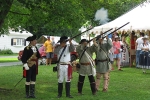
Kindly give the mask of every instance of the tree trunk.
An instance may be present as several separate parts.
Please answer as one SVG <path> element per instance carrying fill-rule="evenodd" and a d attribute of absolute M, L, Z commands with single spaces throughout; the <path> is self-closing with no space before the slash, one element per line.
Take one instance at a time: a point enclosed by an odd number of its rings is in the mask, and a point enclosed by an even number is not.
<path fill-rule="evenodd" d="M 0 29 L 1 29 L 5 19 L 7 15 L 10 10 L 11 7 L 13 3 L 13 0 L 2 0 L 4 1 L 0 1 L 0 17 L 1 15 L 0 20 Z"/>

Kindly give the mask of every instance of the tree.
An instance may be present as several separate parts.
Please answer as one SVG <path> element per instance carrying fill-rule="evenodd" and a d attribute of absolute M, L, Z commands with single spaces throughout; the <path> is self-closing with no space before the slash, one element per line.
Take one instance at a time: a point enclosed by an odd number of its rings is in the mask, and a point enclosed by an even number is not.
<path fill-rule="evenodd" d="M 87 21 L 91 21 L 93 26 L 99 25 L 94 20 L 94 16 L 96 11 L 102 7 L 108 9 L 109 14 L 109 18 L 112 20 L 121 15 L 141 2 L 143 0 L 126 0 L 122 1 L 118 0 L 86 0 L 86 3 L 85 0 L 6 0 L 0 1 L 0 5 L 1 11 L 0 9 L 0 14 L 2 17 L 0 19 L 0 28 L 1 32 L 0 34 L 6 34 L 5 30 L 9 29 L 7 27 L 12 28 L 17 31 L 18 29 L 19 31 L 18 26 L 21 26 L 22 31 L 23 30 L 25 29 L 36 35 L 40 36 L 44 34 L 55 35 L 63 35 L 63 34 L 67 35 L 71 33 L 73 34 L 73 35 L 78 33 L 78 29 Z"/>

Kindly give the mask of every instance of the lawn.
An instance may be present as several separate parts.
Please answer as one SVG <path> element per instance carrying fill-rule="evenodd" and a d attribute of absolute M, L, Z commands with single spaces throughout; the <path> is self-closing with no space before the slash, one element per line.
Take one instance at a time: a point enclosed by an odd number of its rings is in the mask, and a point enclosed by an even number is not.
<path fill-rule="evenodd" d="M 80 96 L 77 95 L 77 87 L 78 77 L 78 73 L 74 72 L 73 75 L 72 83 L 71 88 L 71 92 L 72 96 L 74 96 L 73 100 L 149 100 L 150 98 L 150 70 L 147 70 L 147 74 L 143 74 L 141 69 L 131 68 L 127 67 L 122 69 L 124 70 L 119 72 L 115 66 L 115 70 L 110 73 L 110 77 L 109 88 L 108 92 L 105 93 L 101 92 L 102 88 L 102 83 L 100 86 L 100 91 L 97 92 L 97 95 L 93 96 L 90 89 L 90 85 L 88 81 L 88 78 L 86 77 L 84 85 L 83 90 L 84 95 Z M 25 91 L 24 87 L 25 79 L 23 79 L 14 89 L 15 84 L 22 78 L 22 67 L 20 66 L 13 66 L 15 67 L 9 66 L 11 67 L 0 67 L 0 100 L 27 100 L 23 97 L 25 96 Z M 35 92 L 37 99 L 35 100 L 57 100 L 56 95 L 57 97 L 57 73 L 53 73 L 52 70 L 52 66 L 39 66 L 39 74 L 37 75 L 36 88 L 36 92 Z M 69 99 L 65 97 L 65 87 L 63 90 L 63 97 L 59 99 L 64 100 L 69 100 Z"/>
<path fill-rule="evenodd" d="M 15 58 L 0 58 L 0 63 L 11 62 L 15 62 L 19 61 L 17 57 Z"/>
<path fill-rule="evenodd" d="M 18 56 L 18 53 L 14 53 L 12 54 L 0 54 L 0 56 Z"/>

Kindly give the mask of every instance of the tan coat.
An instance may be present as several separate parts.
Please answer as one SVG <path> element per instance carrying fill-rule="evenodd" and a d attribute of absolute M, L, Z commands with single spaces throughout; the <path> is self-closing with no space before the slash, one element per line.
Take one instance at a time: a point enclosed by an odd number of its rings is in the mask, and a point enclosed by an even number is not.
<path fill-rule="evenodd" d="M 79 74 L 87 75 L 91 75 L 92 73 L 92 66 L 90 65 L 81 65 L 79 70 Z M 81 55 L 84 49 L 85 48 L 81 45 L 80 45 L 76 48 L 77 53 L 78 53 L 79 57 L 79 59 Z M 90 62 L 86 55 L 85 56 L 85 52 L 79 62 L 82 63 L 89 63 Z M 93 49 L 94 51 L 93 47 L 94 48 L 92 45 L 90 48 L 89 46 L 86 50 L 86 52 L 90 55 L 88 56 L 92 57 L 94 52 Z"/>
<path fill-rule="evenodd" d="M 94 50 L 96 54 L 96 59 L 99 60 L 103 60 L 107 59 L 106 55 L 104 54 L 103 49 L 107 54 L 112 47 L 112 43 L 110 39 L 108 39 L 108 42 L 100 45 L 99 43 L 97 48 L 96 46 L 94 49 Z M 98 62 L 98 64 L 96 66 L 96 72 L 101 73 L 105 73 L 109 71 L 108 61 L 104 61 L 106 62 Z M 102 47 L 103 50 L 101 50 Z"/>

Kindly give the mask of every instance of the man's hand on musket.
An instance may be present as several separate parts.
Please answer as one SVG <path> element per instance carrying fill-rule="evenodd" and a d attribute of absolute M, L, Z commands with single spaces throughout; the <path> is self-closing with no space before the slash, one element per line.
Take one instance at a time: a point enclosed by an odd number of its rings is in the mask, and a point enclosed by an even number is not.
<path fill-rule="evenodd" d="M 72 39 L 69 39 L 69 43 L 72 44 Z"/>
<path fill-rule="evenodd" d="M 61 45 L 59 44 L 55 44 L 54 48 L 56 48 Z"/>
<path fill-rule="evenodd" d="M 108 35 L 104 38 L 109 39 L 108 36 Z"/>
<path fill-rule="evenodd" d="M 95 46 L 99 46 L 98 45 L 96 41 L 96 38 L 93 39 L 93 43 Z"/>
<path fill-rule="evenodd" d="M 99 38 L 99 43 L 102 44 L 103 40 L 103 38 Z"/>

